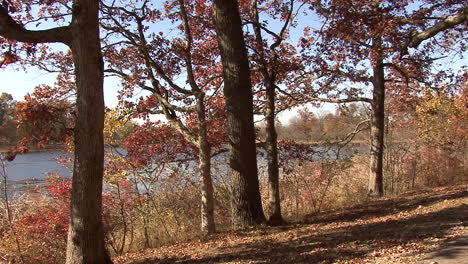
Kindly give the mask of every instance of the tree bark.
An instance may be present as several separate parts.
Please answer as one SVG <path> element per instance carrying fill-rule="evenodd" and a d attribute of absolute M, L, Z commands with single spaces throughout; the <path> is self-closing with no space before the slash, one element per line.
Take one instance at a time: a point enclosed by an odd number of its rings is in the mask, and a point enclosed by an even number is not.
<path fill-rule="evenodd" d="M 268 207 L 267 211 L 268 215 L 268 225 L 280 225 L 284 223 L 281 212 L 281 201 L 280 196 L 279 173 L 277 139 L 277 134 L 275 125 L 276 97 L 276 70 L 272 68 L 270 73 L 266 61 L 266 57 L 260 24 L 258 10 L 257 1 L 254 1 L 253 12 L 253 18 L 256 23 L 253 26 L 258 47 L 258 54 L 260 57 L 260 69 L 266 90 L 265 114 L 266 126 L 266 145 L 268 173 L 268 191 L 269 195 L 268 200 Z M 271 46 L 271 51 L 274 55 L 273 64 L 277 62 L 278 56 L 274 46 L 279 46 L 280 42 L 280 41 Z"/>
<path fill-rule="evenodd" d="M 213 234 L 215 231 L 213 186 L 211 174 L 211 147 L 208 141 L 207 133 L 206 117 L 204 99 L 204 94 L 200 91 L 197 97 L 197 106 L 198 128 L 199 168 L 201 187 L 201 232 L 207 235 Z"/>
<path fill-rule="evenodd" d="M 271 225 L 281 225 L 284 221 L 281 212 L 281 202 L 280 195 L 279 174 L 278 157 L 277 138 L 277 134 L 275 126 L 275 100 L 276 94 L 274 81 L 270 79 L 270 83 L 266 86 L 266 108 L 265 112 L 266 126 L 266 145 L 268 169 L 268 184 L 269 190 L 268 205 L 268 223 Z"/>
<path fill-rule="evenodd" d="M 382 44 L 382 40 L 375 38 L 372 53 L 373 69 L 373 91 L 372 106 L 373 114 L 371 120 L 371 149 L 370 174 L 368 191 L 370 196 L 379 197 L 384 195 L 383 161 L 384 145 L 385 115 L 385 70 L 384 57 Z M 419 46 L 422 41 L 429 39 L 433 37 L 440 32 L 450 29 L 465 22 L 468 17 L 468 8 L 466 7 L 458 13 L 441 20 L 433 26 L 426 29 L 410 37 L 409 41 L 406 47 L 411 47 L 415 48 Z"/>
<path fill-rule="evenodd" d="M 98 17 L 98 9 L 99 1 L 87 0 L 75 1 L 73 19 L 71 29 L 73 37 L 71 45 L 75 67 L 77 94 L 77 111 L 74 142 L 75 146 L 75 154 L 72 187 L 69 230 L 66 257 L 66 264 L 85 263 L 112 263 L 105 247 L 102 219 L 102 187 L 104 156 L 103 134 L 104 120 L 103 73 L 103 64 L 100 43 Z"/>
<path fill-rule="evenodd" d="M 5 6 L 5 0 L 3 2 L 4 4 L 0 4 L 0 35 L 8 39 L 14 40 L 22 42 L 33 43 L 54 43 L 58 42 L 63 43 L 69 45 L 72 37 L 69 30 L 69 27 L 59 27 L 46 30 L 41 30 L 33 31 L 25 29 L 23 25 L 17 22 L 9 15 L 7 6 Z"/>
<path fill-rule="evenodd" d="M 384 195 L 383 180 L 383 164 L 384 142 L 385 118 L 385 78 L 384 71 L 383 56 L 379 46 L 375 49 L 377 49 L 373 69 L 373 82 L 372 115 L 370 124 L 371 132 L 370 136 L 371 142 L 371 146 L 370 153 L 371 157 L 370 162 L 370 172 L 368 194 L 373 197 L 380 197 Z"/>
<path fill-rule="evenodd" d="M 87 0 L 74 0 L 72 21 L 69 26 L 37 31 L 28 30 L 11 18 L 8 14 L 7 6 L 0 5 L 0 35 L 10 39 L 24 42 L 39 43 L 59 42 L 68 45 L 72 51 L 75 69 L 77 91 L 76 112 L 76 125 L 74 133 L 75 153 L 70 211 L 70 219 L 66 257 L 66 264 L 85 263 L 107 264 L 112 262 L 105 247 L 102 219 L 102 187 L 104 156 L 103 131 L 104 123 L 103 66 L 99 33 L 99 1 Z"/>
<path fill-rule="evenodd" d="M 253 119 L 253 97 L 250 76 L 250 72 L 245 43 L 243 35 L 238 3 L 236 0 L 213 0 L 213 15 L 223 67 L 224 87 L 228 124 L 228 131 L 230 150 L 230 169 L 232 192 L 232 219 L 234 227 L 242 227 L 260 224 L 266 221 L 263 211 L 260 194 L 256 157 L 255 134 Z"/>
<path fill-rule="evenodd" d="M 458 25 L 463 23 L 468 20 L 468 7 L 465 6 L 459 13 L 449 16 L 430 27 L 426 29 L 421 32 L 416 33 L 410 37 L 408 45 L 410 47 L 417 48 L 423 41 L 433 37 L 440 32 L 450 29 Z"/>
<path fill-rule="evenodd" d="M 213 185 L 211 175 L 211 146 L 208 140 L 206 115 L 205 94 L 197 84 L 192 59 L 192 51 L 193 39 L 190 25 L 184 1 L 179 0 L 180 14 L 182 20 L 185 37 L 184 57 L 187 76 L 187 81 L 191 89 L 186 89 L 177 85 L 173 80 L 172 76 L 168 75 L 163 69 L 164 67 L 157 62 L 152 57 L 147 39 L 146 39 L 143 21 L 144 21 L 147 15 L 134 15 L 139 29 L 136 42 L 129 35 L 124 34 L 124 38 L 131 42 L 135 42 L 134 46 L 141 51 L 148 74 L 148 78 L 152 85 L 150 88 L 144 81 L 139 84 L 142 89 L 150 91 L 155 95 L 160 103 L 162 112 L 171 126 L 176 130 L 189 142 L 197 147 L 198 151 L 198 165 L 199 171 L 201 196 L 200 211 L 201 222 L 200 229 L 203 234 L 208 235 L 215 233 Z M 195 106 L 184 107 L 172 102 L 166 95 L 173 93 L 168 90 L 171 89 L 187 97 L 194 96 L 196 102 Z M 190 114 L 195 112 L 197 116 L 197 132 L 194 134 L 177 114 Z M 112 71 L 124 78 L 129 77 L 120 70 L 112 69 Z M 113 31 L 119 32 L 127 30 L 123 25 L 118 25 L 117 30 L 113 29 Z M 162 86 L 158 78 L 162 79 L 167 83 L 169 87 Z"/>

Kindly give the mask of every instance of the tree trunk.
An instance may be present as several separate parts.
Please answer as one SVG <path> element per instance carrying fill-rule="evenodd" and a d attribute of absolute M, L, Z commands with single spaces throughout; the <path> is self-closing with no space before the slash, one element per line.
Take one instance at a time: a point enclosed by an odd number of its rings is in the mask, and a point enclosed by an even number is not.
<path fill-rule="evenodd" d="M 232 192 L 232 219 L 234 227 L 244 227 L 264 223 L 266 220 L 263 212 L 260 194 L 256 157 L 255 134 L 253 119 L 253 97 L 250 76 L 250 72 L 245 43 L 243 35 L 238 3 L 236 0 L 213 0 L 213 17 L 220 49 L 223 67 L 224 87 L 228 124 L 228 131 L 230 150 L 230 169 Z"/>
<path fill-rule="evenodd" d="M 99 28 L 99 1 L 85 0 L 74 0 L 72 21 L 69 26 L 36 31 L 25 29 L 22 24 L 15 21 L 8 14 L 8 6 L 4 0 L 0 7 L 0 34 L 6 38 L 29 43 L 42 43 L 59 42 L 68 45 L 72 51 L 75 69 L 77 91 L 76 108 L 76 121 L 74 133 L 75 153 L 70 211 L 70 220 L 67 245 L 66 258 L 66 264 L 83 263 L 112 263 L 105 247 L 102 220 L 102 189 L 104 154 L 103 134 L 104 120 L 103 75 L 103 63 L 100 45 Z"/>
<path fill-rule="evenodd" d="M 370 164 L 370 173 L 368 193 L 371 197 L 379 197 L 383 196 L 383 164 L 384 142 L 385 116 L 385 87 L 383 58 L 381 54 L 377 54 L 375 64 L 373 67 L 373 97 L 372 106 L 371 129 L 371 146 L 370 153 L 371 157 Z"/>
<path fill-rule="evenodd" d="M 83 263 L 112 263 L 105 247 L 102 220 L 102 189 L 104 154 L 103 134 L 104 118 L 103 73 L 103 64 L 100 44 L 98 18 L 98 9 L 99 1 L 84 0 L 75 2 L 73 22 L 71 28 L 73 37 L 71 44 L 75 68 L 77 91 L 76 112 L 77 110 L 74 144 L 75 142 L 75 155 L 72 186 L 70 217 L 66 257 L 66 264 Z"/>
<path fill-rule="evenodd" d="M 204 93 L 200 92 L 197 99 L 197 113 L 199 125 L 198 137 L 199 139 L 199 169 L 201 184 L 201 232 L 208 235 L 215 233 L 214 211 L 214 207 L 213 186 L 211 174 L 211 148 L 207 138 L 207 130 L 205 109 L 204 100 Z"/>
<path fill-rule="evenodd" d="M 268 205 L 268 223 L 271 225 L 279 225 L 284 222 L 282 217 L 281 210 L 280 190 L 279 183 L 278 151 L 277 144 L 277 134 L 275 126 L 275 87 L 273 81 L 269 79 L 269 83 L 266 88 L 266 108 L 265 112 L 266 126 L 266 145 L 268 169 L 268 184 L 269 190 Z"/>
<path fill-rule="evenodd" d="M 281 212 L 281 206 L 279 180 L 278 154 L 277 141 L 277 134 L 275 124 L 275 105 L 276 89 L 275 85 L 276 79 L 276 72 L 274 68 L 269 72 L 266 60 L 266 57 L 261 29 L 259 25 L 260 24 L 258 10 L 257 1 L 255 1 L 253 8 L 253 18 L 256 23 L 253 27 L 258 47 L 258 54 L 261 58 L 260 69 L 266 90 L 265 114 L 266 126 L 266 146 L 268 170 L 268 191 L 269 195 L 268 200 L 268 224 L 273 225 L 279 225 L 284 223 Z M 274 54 L 273 62 L 277 62 L 278 56 L 273 47 L 271 50 Z"/>

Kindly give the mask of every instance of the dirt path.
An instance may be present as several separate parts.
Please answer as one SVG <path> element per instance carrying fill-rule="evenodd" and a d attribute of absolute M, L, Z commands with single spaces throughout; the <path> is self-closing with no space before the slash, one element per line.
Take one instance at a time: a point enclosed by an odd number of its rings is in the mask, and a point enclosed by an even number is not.
<path fill-rule="evenodd" d="M 146 250 L 116 258 L 114 263 L 191 263 L 195 264 L 210 263 L 337 263 L 366 263 L 397 264 L 428 263 L 419 262 L 431 252 L 440 252 L 439 255 L 433 255 L 433 259 L 427 259 L 430 263 L 437 261 L 439 257 L 463 256 L 462 252 L 466 249 L 466 245 L 448 244 L 449 248 L 444 252 L 438 249 L 448 241 L 456 241 L 467 235 L 468 211 L 468 184 L 457 186 L 409 193 L 397 198 L 381 199 L 347 209 L 325 213 L 320 215 L 307 217 L 303 222 L 281 227 L 268 227 L 227 234 L 220 234 L 207 242 L 194 242 Z M 444 262 L 440 259 L 439 264 L 464 263 L 462 262 Z"/>
<path fill-rule="evenodd" d="M 439 249 L 425 257 L 425 258 L 416 264 L 468 264 L 468 233 L 465 233 L 465 236 L 462 237 L 453 241 L 448 242 Z M 468 214 L 468 210 L 466 213 Z"/>

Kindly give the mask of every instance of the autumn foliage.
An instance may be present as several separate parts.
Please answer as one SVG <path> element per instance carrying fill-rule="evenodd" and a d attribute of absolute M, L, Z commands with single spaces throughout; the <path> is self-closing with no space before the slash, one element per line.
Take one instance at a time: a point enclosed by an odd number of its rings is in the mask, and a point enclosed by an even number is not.
<path fill-rule="evenodd" d="M 197 0 L 177 0 L 157 1 L 100 1 L 99 25 L 102 59 L 93 64 L 108 78 L 116 82 L 119 89 L 114 108 L 99 109 L 99 131 L 83 132 L 83 126 L 98 113 L 89 113 L 79 120 L 79 111 L 89 109 L 88 101 L 95 97 L 80 97 L 76 81 L 85 82 L 73 66 L 78 57 L 61 27 L 60 40 L 71 47 L 58 48 L 41 43 L 50 39 L 15 41 L 6 26 L 34 28 L 49 23 L 67 24 L 69 16 L 81 13 L 74 1 L 27 1 L 3 1 L 0 5 L 0 69 L 37 67 L 56 76 L 51 85 L 39 84 L 22 99 L 15 102 L 5 94 L 0 111 L 0 133 L 16 130 L 14 138 L 17 142 L 1 160 L 7 164 L 28 151 L 53 145 L 66 149 L 68 153 L 61 161 L 73 161 L 73 153 L 87 155 L 94 151 L 74 152 L 89 143 L 73 140 L 79 136 L 85 139 L 103 132 L 105 145 L 104 162 L 95 164 L 103 177 L 102 203 L 103 231 L 107 249 L 114 257 L 145 249 L 204 239 L 216 232 L 232 231 L 237 217 L 247 226 L 261 224 L 275 206 L 279 224 L 304 220 L 328 222 L 333 226 L 361 231 L 359 224 L 349 224 L 355 219 L 341 211 L 339 218 L 325 219 L 343 208 L 358 207 L 378 196 L 395 196 L 429 187 L 456 185 L 466 180 L 467 171 L 468 109 L 467 71 L 463 64 L 466 54 L 466 3 L 458 0 L 386 1 L 328 0 L 324 1 L 268 0 L 211 1 Z M 72 180 L 51 174 L 44 182 L 11 195 L 7 170 L 2 170 L 2 209 L 12 213 L 0 215 L 0 261 L 35 263 L 64 263 L 70 217 L 70 198 L 91 196 L 71 196 Z M 374 254 L 365 250 L 380 243 L 390 245 L 375 254 L 389 254 L 398 249 L 397 238 L 385 242 L 374 237 L 368 241 L 352 241 L 350 245 L 327 246 L 326 235 L 318 235 L 324 246 L 313 252 L 316 261 L 361 260 L 358 254 Z M 358 220 L 363 223 L 395 221 L 400 225 L 404 216 L 375 216 L 368 207 L 369 218 Z M 281 238 L 272 235 L 267 238 L 290 244 L 303 235 L 290 231 Z M 226 22 L 220 8 L 238 8 L 240 16 Z M 416 238 L 401 246 L 411 252 L 422 251 Z M 314 111 L 324 103 L 336 104 L 330 111 Z M 349 256 L 340 252 L 335 259 L 328 253 L 342 246 Z M 249 195 L 257 197 L 259 192 L 262 200 L 247 206 Z M 314 233 L 311 229 L 335 229 L 319 225 L 300 229 Z M 419 210 L 410 203 L 411 217 L 418 218 Z M 281 112 L 294 111 L 293 117 L 286 121 Z M 245 178 L 229 176 L 229 169 L 236 170 Z M 246 192 L 239 186 L 248 183 L 255 187 Z M 257 219 L 247 216 L 254 206 Z M 231 22 L 239 24 L 236 32 L 229 27 Z M 406 207 L 392 204 L 404 214 Z M 82 71 L 91 69 L 82 65 Z"/>

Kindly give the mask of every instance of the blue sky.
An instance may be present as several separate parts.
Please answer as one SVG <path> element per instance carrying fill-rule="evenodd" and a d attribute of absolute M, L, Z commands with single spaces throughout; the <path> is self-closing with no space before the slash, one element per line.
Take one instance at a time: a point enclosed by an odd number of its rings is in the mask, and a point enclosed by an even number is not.
<path fill-rule="evenodd" d="M 21 101 L 27 93 L 31 93 L 37 85 L 44 84 L 54 85 L 55 79 L 55 74 L 42 71 L 32 67 L 26 72 L 22 69 L 18 67 L 12 67 L 10 66 L 0 71 L 0 92 L 6 92 L 12 95 L 15 100 Z M 104 89 L 106 106 L 113 107 L 116 105 L 116 98 L 119 87 L 117 80 L 114 78 L 106 78 L 105 80 Z"/>
<path fill-rule="evenodd" d="M 12 94 L 13 98 L 18 101 L 22 101 L 26 94 L 32 92 L 37 85 L 42 84 L 47 84 L 52 85 L 55 80 L 55 74 L 47 73 L 31 67 L 26 73 L 21 67 L 10 66 L 5 69 L 0 70 L 0 92 L 6 92 Z M 106 106 L 110 108 L 114 107 L 118 101 L 116 99 L 119 88 L 120 90 L 118 78 L 106 78 L 104 84 L 104 90 Z M 320 24 L 317 17 L 309 13 L 309 16 L 305 16 L 302 12 L 298 12 L 298 19 L 301 25 L 297 28 L 291 31 L 291 39 L 296 42 L 302 34 L 302 29 L 307 25 L 318 27 Z M 442 67 L 454 67 L 459 68 L 464 65 L 468 65 L 466 59 L 461 60 L 457 58 L 447 58 L 448 63 L 443 63 Z M 165 28 L 169 37 L 175 33 L 168 30 L 171 27 L 170 23 L 166 23 L 158 23 L 158 30 Z M 283 115 L 280 121 L 286 121 L 294 115 L 294 111 L 289 111 Z M 282 23 L 275 21 L 270 21 L 270 27 L 281 29 Z M 333 104 L 329 104 L 322 108 L 326 111 L 332 111 L 336 108 Z M 38 29 L 44 29 L 48 27 L 54 27 L 53 23 L 43 23 Z M 62 49 L 67 48 L 63 45 L 54 44 L 53 49 Z"/>
<path fill-rule="evenodd" d="M 18 101 L 21 101 L 27 93 L 31 93 L 37 85 L 44 84 L 54 85 L 55 79 L 55 74 L 42 71 L 32 67 L 25 71 L 20 67 L 14 66 L 10 66 L 0 70 L 0 92 L 6 92 L 12 94 L 13 98 Z M 120 88 L 120 86 L 117 78 L 106 78 L 104 82 L 104 91 L 106 106 L 111 108 L 117 104 L 117 93 Z M 305 23 L 304 14 L 299 12 L 299 18 L 301 21 L 301 26 L 291 32 L 291 39 L 297 40 L 302 34 L 302 30 L 305 25 L 310 23 Z M 169 28 L 171 27 L 170 23 L 158 23 L 158 30 L 167 31 L 169 38 L 174 33 Z M 27 27 L 33 30 L 50 28 L 56 26 L 54 23 L 44 22 L 38 27 L 33 27 L 30 25 Z M 52 44 L 52 48 L 55 50 L 63 50 L 67 48 L 61 44 Z M 288 113 L 284 114 L 282 119 L 286 121 L 295 114 L 291 110 Z M 271 21 L 271 26 L 278 29 L 282 27 L 282 23 Z M 308 17 L 307 22 L 318 24 L 317 21 L 313 21 L 312 17 Z"/>

